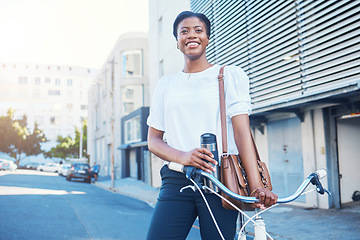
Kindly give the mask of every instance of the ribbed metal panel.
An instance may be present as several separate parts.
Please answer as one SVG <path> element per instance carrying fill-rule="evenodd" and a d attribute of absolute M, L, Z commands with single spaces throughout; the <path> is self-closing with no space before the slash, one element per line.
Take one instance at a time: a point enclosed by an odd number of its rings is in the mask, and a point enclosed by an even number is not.
<path fill-rule="evenodd" d="M 300 24 L 302 32 L 301 33 L 302 38 L 301 42 L 303 83 L 303 95 L 313 95 L 319 92 L 330 91 L 334 90 L 354 84 L 359 81 L 360 69 L 360 32 L 359 21 L 360 1 L 316 1 L 308 4 L 300 10 L 300 15 L 303 20 Z"/>
<path fill-rule="evenodd" d="M 334 90 L 334 94 L 338 93 L 337 89 L 358 84 L 360 72 L 360 26 L 359 22 L 360 14 L 360 1 L 348 0 L 319 0 L 315 1 L 305 0 L 239 0 L 235 1 L 221 0 L 191 0 L 191 6 L 193 11 L 205 13 L 213 23 L 211 40 L 207 52 L 209 62 L 221 64 L 232 64 L 240 66 L 246 71 L 250 79 L 250 92 L 255 112 L 269 106 L 273 106 L 279 103 L 295 101 L 308 96 L 312 96 Z"/>

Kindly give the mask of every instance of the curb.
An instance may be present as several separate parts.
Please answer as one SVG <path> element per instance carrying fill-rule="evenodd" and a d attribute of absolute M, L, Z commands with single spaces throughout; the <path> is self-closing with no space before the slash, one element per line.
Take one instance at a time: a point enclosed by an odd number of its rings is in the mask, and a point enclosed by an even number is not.
<path fill-rule="evenodd" d="M 158 193 L 159 193 L 159 189 L 154 188 L 140 181 L 129 178 L 125 178 L 120 181 L 116 182 L 115 187 L 115 189 L 113 189 L 108 185 L 110 184 L 105 184 L 109 181 L 104 181 L 104 183 L 99 182 L 91 183 L 94 185 L 102 188 L 106 190 L 111 192 L 116 193 L 130 197 L 142 201 L 146 203 L 150 206 L 154 208 L 155 204 L 156 205 Z"/>

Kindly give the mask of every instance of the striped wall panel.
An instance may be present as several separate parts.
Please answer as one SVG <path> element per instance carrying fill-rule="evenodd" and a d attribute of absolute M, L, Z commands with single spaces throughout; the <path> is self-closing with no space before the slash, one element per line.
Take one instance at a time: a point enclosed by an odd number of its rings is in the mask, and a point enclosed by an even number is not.
<path fill-rule="evenodd" d="M 360 79 L 360 1 L 352 0 L 263 0 L 237 0 L 233 1 L 225 0 L 191 0 L 192 11 L 205 13 L 213 23 L 211 40 L 207 52 L 208 59 L 213 63 L 222 64 L 232 64 L 240 66 L 246 71 L 250 79 L 250 90 L 254 112 L 260 112 L 285 102 L 289 103 L 308 98 L 315 99 L 319 95 L 326 92 L 328 96 L 332 94 L 338 94 L 340 89 L 354 86 L 353 90 L 357 90 Z"/>

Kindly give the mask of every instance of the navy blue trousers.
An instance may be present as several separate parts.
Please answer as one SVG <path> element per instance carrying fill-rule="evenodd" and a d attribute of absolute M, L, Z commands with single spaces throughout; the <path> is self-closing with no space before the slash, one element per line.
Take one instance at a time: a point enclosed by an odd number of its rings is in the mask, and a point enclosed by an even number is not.
<path fill-rule="evenodd" d="M 155 207 L 148 233 L 147 240 L 155 240 L 172 239 L 181 240 L 186 238 L 197 216 L 199 217 L 200 231 L 202 239 L 207 240 L 216 240 L 221 238 L 212 219 L 204 201 L 198 191 L 195 192 L 190 189 L 186 189 L 181 194 L 180 189 L 185 186 L 190 185 L 194 185 L 181 173 L 170 170 L 166 165 L 160 171 L 162 183 L 157 203 Z M 220 198 L 213 194 L 205 193 L 205 196 L 209 204 L 217 222 L 225 239 L 233 240 L 236 232 L 236 223 L 238 212 L 231 210 L 227 210 L 222 207 Z"/>

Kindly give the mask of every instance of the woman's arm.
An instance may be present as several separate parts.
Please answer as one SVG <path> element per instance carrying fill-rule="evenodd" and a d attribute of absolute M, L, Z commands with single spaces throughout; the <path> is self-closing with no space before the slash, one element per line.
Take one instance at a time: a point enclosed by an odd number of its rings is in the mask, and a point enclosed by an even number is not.
<path fill-rule="evenodd" d="M 205 161 L 211 162 L 211 163 L 216 165 L 217 161 L 213 159 L 213 155 L 208 149 L 204 148 L 197 148 L 192 150 L 188 152 L 181 151 L 171 147 L 164 142 L 163 139 L 164 132 L 151 127 L 149 127 L 148 134 L 148 146 L 149 150 L 157 156 L 164 160 L 179 163 L 185 166 L 193 166 L 208 172 L 217 170 Z"/>
<path fill-rule="evenodd" d="M 247 114 L 241 114 L 233 117 L 231 119 L 234 131 L 235 142 L 237 147 L 248 178 L 249 186 L 251 192 L 255 191 L 253 195 L 260 199 L 260 204 L 255 204 L 255 206 L 261 208 L 270 206 L 276 203 L 277 199 L 277 195 L 273 193 L 269 190 L 263 187 L 263 186 L 259 172 L 256 157 L 254 146 L 251 137 L 249 118 Z"/>

